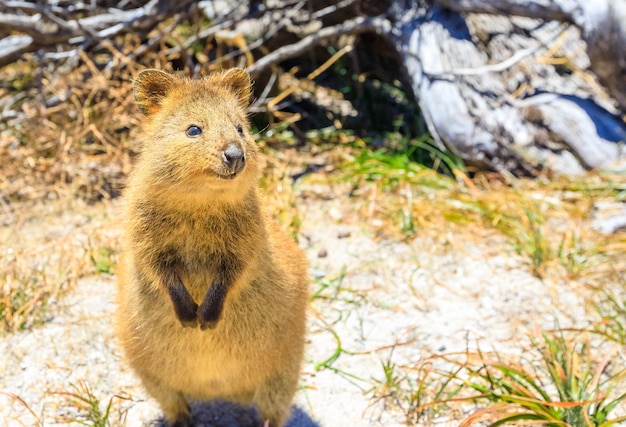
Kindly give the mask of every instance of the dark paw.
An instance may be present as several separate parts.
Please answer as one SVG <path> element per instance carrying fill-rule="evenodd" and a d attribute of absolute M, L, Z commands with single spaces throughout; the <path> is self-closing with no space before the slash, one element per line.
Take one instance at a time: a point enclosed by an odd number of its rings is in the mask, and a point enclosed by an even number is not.
<path fill-rule="evenodd" d="M 217 283 L 210 287 L 198 311 L 198 316 L 200 320 L 201 330 L 214 329 L 217 325 L 221 317 L 222 313 L 227 290 L 227 287 L 222 283 Z"/>
<path fill-rule="evenodd" d="M 214 329 L 216 328 L 219 322 L 219 318 L 215 320 L 206 320 L 202 319 L 200 320 L 200 324 L 201 330 Z"/>
<path fill-rule="evenodd" d="M 170 284 L 168 288 L 169 293 L 176 316 L 184 327 L 195 327 L 197 324 L 197 316 L 198 306 L 193 299 L 184 286 L 179 280 Z"/>
<path fill-rule="evenodd" d="M 222 308 L 221 305 L 217 305 L 215 304 L 211 305 L 207 304 L 207 305 L 204 304 L 199 308 L 198 315 L 201 329 L 204 330 L 210 329 L 214 329 L 220 321 Z"/>
<path fill-rule="evenodd" d="M 193 303 L 193 302 L 184 306 L 180 305 L 176 307 L 176 315 L 182 326 L 187 328 L 189 327 L 194 328 L 197 326 L 198 320 L 197 312 L 198 308 L 197 304 Z"/>
<path fill-rule="evenodd" d="M 179 320 L 181 324 L 184 328 L 196 328 L 198 324 L 198 322 L 196 318 L 195 318 L 191 320 L 187 320 L 179 319 Z"/>

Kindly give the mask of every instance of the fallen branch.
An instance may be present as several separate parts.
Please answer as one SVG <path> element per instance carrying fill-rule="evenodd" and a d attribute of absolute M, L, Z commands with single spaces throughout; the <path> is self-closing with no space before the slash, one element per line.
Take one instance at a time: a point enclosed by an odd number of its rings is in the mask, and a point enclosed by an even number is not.
<path fill-rule="evenodd" d="M 326 27 L 315 33 L 307 36 L 295 43 L 284 46 L 259 59 L 256 63 L 249 67 L 248 70 L 252 75 L 257 75 L 272 65 L 301 54 L 307 50 L 327 40 L 336 38 L 343 35 L 349 35 L 371 32 L 383 33 L 390 29 L 390 23 L 383 18 L 379 17 L 365 18 L 360 17 L 345 21 L 341 24 L 329 27 Z"/>
<path fill-rule="evenodd" d="M 524 0 L 438 0 L 439 3 L 450 9 L 458 12 L 471 13 L 486 13 L 500 15 L 514 15 L 545 20 L 555 20 L 574 23 L 574 17 L 579 13 L 579 9 L 578 5 L 574 5 L 570 2 L 553 1 L 549 2 L 536 2 Z"/>
<path fill-rule="evenodd" d="M 582 38 L 587 44 L 588 53 L 591 63 L 591 67 L 623 109 L 626 110 L 626 47 L 626 3 L 622 0 L 596 0 L 592 2 L 588 0 L 553 0 L 549 2 L 539 2 L 520 0 L 438 0 L 439 3 L 452 10 L 465 13 L 485 13 L 503 15 L 513 15 L 544 20 L 556 20 L 575 24 L 581 31 Z"/>
<path fill-rule="evenodd" d="M 94 15 L 81 18 L 75 17 L 82 12 L 78 9 L 66 9 L 56 6 L 38 4 L 33 2 L 0 0 L 0 5 L 5 10 L 13 10 L 13 13 L 0 13 L 0 27 L 11 32 L 23 33 L 23 35 L 12 35 L 0 40 L 0 67 L 9 64 L 25 53 L 64 44 L 77 45 L 88 41 L 93 42 L 103 40 L 122 33 L 141 31 L 147 32 L 168 16 L 190 8 L 193 0 L 185 0 L 178 2 L 164 2 L 157 0 L 152 0 L 143 6 L 128 10 L 106 8 Z M 23 11 L 34 13 L 26 16 Z"/>

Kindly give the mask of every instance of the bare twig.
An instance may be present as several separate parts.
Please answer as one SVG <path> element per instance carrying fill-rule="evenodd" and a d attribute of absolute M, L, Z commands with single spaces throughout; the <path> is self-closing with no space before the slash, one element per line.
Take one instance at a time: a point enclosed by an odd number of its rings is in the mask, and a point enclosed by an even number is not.
<path fill-rule="evenodd" d="M 298 11 L 304 6 L 304 2 L 300 2 L 286 12 L 287 13 L 272 26 L 263 37 L 246 46 L 245 52 L 242 48 L 221 56 L 213 63 L 221 63 L 243 54 L 250 52 L 264 45 L 268 40 L 285 27 L 287 22 L 294 18 Z"/>
<path fill-rule="evenodd" d="M 441 4 L 450 9 L 460 12 L 483 13 L 502 15 L 515 15 L 546 20 L 555 20 L 573 23 L 575 17 L 579 12 L 577 5 L 573 6 L 565 2 L 531 2 L 524 0 L 436 0 Z"/>
<path fill-rule="evenodd" d="M 5 61 L 5 64 L 15 61 L 25 52 L 29 51 L 33 41 L 33 37 L 26 35 L 11 35 L 0 40 L 0 67 L 2 65 L 1 61 Z"/>
<path fill-rule="evenodd" d="M 317 11 L 311 15 L 312 20 L 317 20 L 336 12 L 338 10 L 349 6 L 353 4 L 357 0 L 341 0 L 337 4 L 326 7 Z"/>
<path fill-rule="evenodd" d="M 277 73 L 272 73 L 262 92 L 258 98 L 253 103 L 249 108 L 249 112 L 258 112 L 266 110 L 259 107 L 263 104 L 267 102 L 267 98 L 277 79 Z"/>
<path fill-rule="evenodd" d="M 388 21 L 381 17 L 377 17 L 367 18 L 360 17 L 345 21 L 341 24 L 323 28 L 319 31 L 306 37 L 295 43 L 281 47 L 260 59 L 253 65 L 247 68 L 253 76 L 260 73 L 272 65 L 301 54 L 308 49 L 325 41 L 343 35 L 354 34 L 358 34 L 371 31 L 383 32 L 391 25 Z"/>

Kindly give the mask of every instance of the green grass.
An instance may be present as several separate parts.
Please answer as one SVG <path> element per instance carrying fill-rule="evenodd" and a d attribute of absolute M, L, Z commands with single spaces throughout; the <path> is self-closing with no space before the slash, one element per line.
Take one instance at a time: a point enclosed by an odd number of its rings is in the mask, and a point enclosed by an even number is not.
<path fill-rule="evenodd" d="M 500 231 L 507 235 L 513 240 L 515 249 L 518 253 L 526 256 L 531 262 L 533 273 L 537 276 L 542 277 L 541 270 L 545 262 L 553 257 L 553 251 L 544 231 L 545 227 L 545 221 L 539 209 L 528 208 L 524 208 L 522 217 L 509 217 L 507 221 L 502 221 L 499 225 Z"/>
<path fill-rule="evenodd" d="M 600 319 L 594 322 L 591 329 L 606 339 L 617 343 L 626 347 L 626 292 L 622 282 L 617 289 L 602 289 L 596 290 L 595 299 L 591 304 L 594 312 Z"/>
<path fill-rule="evenodd" d="M 570 278 L 574 278 L 582 276 L 585 272 L 602 263 L 602 255 L 595 242 L 585 239 L 578 230 L 572 230 L 563 234 L 556 250 L 556 255 L 560 264 L 565 268 L 568 273 Z"/>
<path fill-rule="evenodd" d="M 95 427 L 111 427 L 110 416 L 114 398 L 115 396 L 110 397 L 107 403 L 103 404 L 97 396 L 93 392 L 88 383 L 81 380 L 78 384 L 70 384 L 72 391 L 59 393 L 65 397 L 70 405 L 78 411 L 78 416 L 70 421 L 84 426 Z"/>
<path fill-rule="evenodd" d="M 0 270 L 0 280 L 4 285 L 0 290 L 0 318 L 2 322 L 2 329 L 6 331 L 19 331 L 43 324 L 46 316 L 47 301 L 57 288 L 54 284 L 48 282 L 50 276 L 48 272 L 49 265 L 45 264 L 37 268 L 32 267 L 9 253 L 4 255 L 2 268 Z"/>
<path fill-rule="evenodd" d="M 396 189 L 402 184 L 409 183 L 415 185 L 421 185 L 430 187 L 434 189 L 443 188 L 450 188 L 454 185 L 454 181 L 447 180 L 443 176 L 452 176 L 455 171 L 463 171 L 463 164 L 451 154 L 441 150 L 431 143 L 427 136 L 420 139 L 402 142 L 402 146 L 397 149 L 384 148 L 373 150 L 364 147 L 359 150 L 351 161 L 343 165 L 344 179 L 348 180 L 357 179 L 364 179 L 370 182 L 379 182 L 384 189 Z M 416 159 L 425 160 L 427 156 L 434 167 L 427 167 L 424 162 L 417 162 Z M 431 172 L 438 171 L 446 172 L 442 177 Z"/>
<path fill-rule="evenodd" d="M 374 385 L 368 392 L 375 401 L 384 401 L 386 405 L 395 407 L 404 414 L 407 425 L 424 424 L 428 425 L 438 416 L 451 410 L 451 404 L 456 401 L 459 393 L 464 386 L 457 376 L 463 367 L 454 368 L 450 371 L 439 369 L 435 369 L 434 365 L 439 357 L 426 358 L 410 369 L 406 367 L 400 367 L 392 361 L 391 356 L 387 359 L 381 361 L 382 379 L 374 379 Z"/>
<path fill-rule="evenodd" d="M 313 293 L 311 297 L 313 299 L 321 299 L 336 300 L 341 290 L 341 286 L 347 274 L 347 266 L 344 264 L 336 275 L 332 277 L 323 277 L 316 280 L 318 287 Z"/>
<path fill-rule="evenodd" d="M 624 369 L 614 372 L 611 363 L 616 354 L 605 350 L 602 355 L 594 354 L 588 341 L 568 341 L 561 332 L 552 335 L 544 334 L 541 342 L 535 342 L 533 350 L 539 356 L 537 360 L 524 360 L 516 363 L 482 358 L 478 368 L 466 367 L 471 376 L 466 384 L 480 393 L 472 399 L 486 406 L 474 412 L 461 423 L 460 427 L 465 427 L 484 421 L 491 427 L 495 427 L 515 422 L 540 424 L 550 427 L 562 426 L 581 427 L 601 427 L 616 426 L 625 421 L 626 416 L 611 418 L 611 413 L 626 400 L 626 395 L 619 388 L 626 375 Z"/>
<path fill-rule="evenodd" d="M 336 346 L 333 352 L 330 356 L 323 360 L 314 364 L 313 369 L 316 371 L 325 370 L 329 370 L 342 376 L 352 381 L 355 380 L 362 383 L 366 383 L 367 380 L 349 372 L 343 369 L 338 368 L 333 365 L 336 360 L 343 354 L 350 355 L 355 355 L 356 353 L 348 351 L 344 349 L 340 337 L 333 328 L 328 328 L 328 330 L 333 336 L 336 342 Z"/>
<path fill-rule="evenodd" d="M 114 253 L 113 249 L 107 246 L 104 246 L 99 248 L 90 250 L 90 258 L 94 269 L 97 274 L 113 274 L 115 264 L 114 259 Z"/>

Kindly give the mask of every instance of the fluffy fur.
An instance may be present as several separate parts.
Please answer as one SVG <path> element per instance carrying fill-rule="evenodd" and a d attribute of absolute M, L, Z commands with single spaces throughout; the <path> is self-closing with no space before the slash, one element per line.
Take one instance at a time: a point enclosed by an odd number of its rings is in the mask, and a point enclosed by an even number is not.
<path fill-rule="evenodd" d="M 135 82 L 135 101 L 146 117 L 142 151 L 125 190 L 125 246 L 119 269 L 119 302 L 116 316 L 117 332 L 130 364 L 141 378 L 147 390 L 158 401 L 171 424 L 180 427 L 193 425 L 187 398 L 202 400 L 222 398 L 246 404 L 256 404 L 263 418 L 273 426 L 282 426 L 287 417 L 297 385 L 304 344 L 308 278 L 305 257 L 296 244 L 265 217 L 257 192 L 258 169 L 256 145 L 248 130 L 246 110 L 251 94 L 250 76 L 243 69 L 232 69 L 195 80 L 186 79 L 155 70 L 141 71 Z"/>

